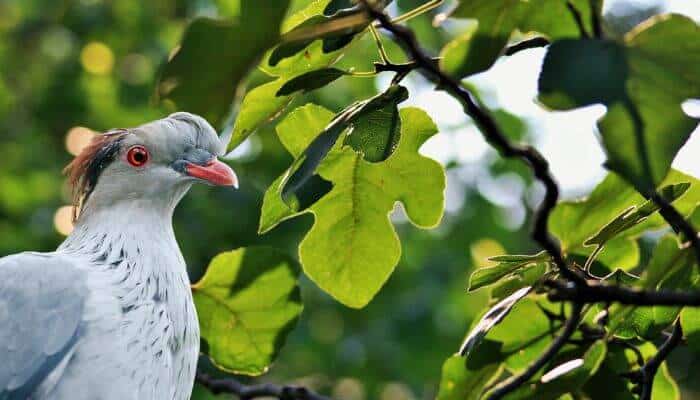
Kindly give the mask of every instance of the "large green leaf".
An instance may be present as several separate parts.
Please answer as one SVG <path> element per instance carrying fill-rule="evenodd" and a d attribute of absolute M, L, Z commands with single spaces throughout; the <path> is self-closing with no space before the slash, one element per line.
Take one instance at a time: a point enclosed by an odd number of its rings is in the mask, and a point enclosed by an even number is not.
<path fill-rule="evenodd" d="M 164 67 L 157 88 L 159 98 L 171 100 L 181 109 L 200 114 L 217 127 L 222 124 L 233 102 L 238 85 L 245 76 L 255 65 L 267 49 L 276 43 L 280 35 L 280 24 L 286 13 L 290 0 L 278 0 L 262 8 L 257 0 L 240 0 L 239 15 L 228 20 L 215 20 L 207 18 L 196 18 L 186 30 L 180 46 L 174 55 Z"/>
<path fill-rule="evenodd" d="M 591 9 L 587 0 L 463 0 L 449 16 L 456 18 L 464 18 L 477 20 L 479 24 L 470 26 L 465 33 L 446 45 L 441 54 L 441 67 L 447 72 L 460 78 L 486 70 L 491 67 L 506 46 L 513 31 L 536 31 L 552 39 L 571 38 L 578 38 L 581 34 L 576 20 L 567 3 L 571 3 L 582 15 L 586 30 L 590 33 Z"/>
<path fill-rule="evenodd" d="M 192 287 L 194 299 L 199 318 L 201 334 L 204 345 L 203 349 L 217 366 L 227 371 L 239 374 L 259 375 L 265 372 L 278 353 L 289 330 L 294 326 L 302 309 L 299 289 L 297 285 L 298 267 L 295 261 L 272 248 L 264 247 L 250 247 L 220 254 L 213 259 L 202 279 Z"/>
<path fill-rule="evenodd" d="M 681 322 L 683 329 L 684 336 L 687 338 L 688 346 L 696 353 L 700 353 L 700 309 L 693 307 L 685 307 L 681 313 Z"/>
<path fill-rule="evenodd" d="M 691 19 L 678 15 L 667 15 L 654 18 L 640 25 L 622 40 L 561 40 L 551 45 L 547 53 L 539 80 L 539 101 L 553 109 L 564 110 L 600 103 L 607 105 L 607 113 L 598 123 L 607 157 L 606 166 L 620 175 L 643 193 L 650 194 L 668 173 L 673 159 L 698 124 L 697 120 L 686 115 L 680 105 L 687 99 L 700 97 L 700 70 L 696 67 L 700 62 L 700 27 Z"/>
<path fill-rule="evenodd" d="M 303 212 L 312 212 L 315 217 L 315 224 L 300 245 L 300 257 L 305 273 L 323 289 L 346 305 L 359 308 L 367 304 L 387 280 L 400 258 L 400 243 L 389 218 L 396 202 L 402 202 L 408 217 L 416 225 L 424 228 L 435 226 L 443 214 L 445 178 L 442 168 L 438 163 L 417 153 L 420 146 L 437 131 L 429 117 L 421 110 L 408 108 L 400 111 L 401 133 L 398 147 L 387 160 L 377 163 L 366 162 L 361 154 L 339 142 L 331 150 L 317 169 L 320 176 L 333 184 L 333 189 Z M 278 133 L 283 143 L 292 154 L 299 152 L 319 134 L 329 122 L 331 114 L 317 106 L 309 105 L 293 111 L 278 127 Z M 287 206 L 280 197 L 280 177 L 268 190 L 264 198 L 260 227 L 261 231 L 269 230 L 282 220 L 299 214 Z"/>

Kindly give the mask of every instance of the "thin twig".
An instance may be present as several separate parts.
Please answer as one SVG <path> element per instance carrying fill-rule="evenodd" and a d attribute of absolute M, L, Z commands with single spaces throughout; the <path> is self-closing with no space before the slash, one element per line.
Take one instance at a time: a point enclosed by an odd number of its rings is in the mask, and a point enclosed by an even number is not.
<path fill-rule="evenodd" d="M 526 39 L 507 47 L 503 54 L 507 56 L 511 56 L 521 51 L 529 49 L 545 47 L 549 45 L 550 41 L 546 38 L 542 37 L 533 37 L 535 38 Z"/>
<path fill-rule="evenodd" d="M 380 36 L 375 27 L 371 23 L 368 28 L 372 35 L 378 50 L 382 63 L 389 64 L 390 62 L 382 41 Z"/>
<path fill-rule="evenodd" d="M 380 22 L 380 26 L 392 33 L 395 37 L 397 42 L 419 67 L 419 71 L 428 79 L 435 83 L 439 89 L 444 90 L 462 103 L 465 113 L 471 117 L 479 127 L 486 140 L 499 151 L 501 155 L 507 158 L 519 158 L 527 162 L 533 170 L 535 176 L 545 187 L 545 197 L 536 213 L 532 235 L 535 241 L 539 243 L 551 256 L 560 273 L 566 278 L 571 281 L 585 284 L 585 280 L 575 272 L 568 268 L 563 258 L 559 245 L 549 233 L 547 225 L 549 217 L 558 200 L 559 194 L 559 188 L 550 172 L 548 163 L 537 150 L 530 146 L 521 146 L 512 144 L 491 115 L 477 104 L 469 91 L 453 78 L 443 73 L 432 59 L 424 53 L 417 42 L 413 32 L 400 25 L 393 24 L 391 20 L 382 10 L 375 7 L 366 0 L 362 0 L 363 4 L 372 18 Z"/>
<path fill-rule="evenodd" d="M 684 239 L 689 241 L 694 250 L 698 265 L 700 266 L 700 239 L 697 232 L 690 223 L 682 216 L 678 210 L 674 207 L 662 196 L 655 192 L 649 197 L 659 208 L 659 212 L 662 216 L 676 232 L 682 233 L 685 237 Z"/>
<path fill-rule="evenodd" d="M 642 374 L 641 391 L 640 400 L 651 400 L 651 396 L 653 387 L 653 382 L 656 374 L 661 365 L 675 348 L 682 342 L 683 334 L 682 328 L 679 320 L 677 320 L 675 324 L 671 335 L 659 348 L 657 353 L 647 361 L 640 371 Z"/>
<path fill-rule="evenodd" d="M 544 284 L 552 289 L 549 294 L 549 300 L 554 301 L 580 301 L 584 303 L 617 303 L 629 305 L 648 306 L 660 305 L 665 306 L 700 306 L 700 291 L 645 290 L 629 287 L 595 283 L 580 285 L 559 280 L 547 280 Z"/>
<path fill-rule="evenodd" d="M 556 338 L 539 358 L 529 365 L 525 371 L 518 375 L 513 376 L 499 384 L 489 395 L 488 400 L 497 400 L 502 398 L 530 380 L 533 376 L 556 356 L 564 345 L 567 343 L 575 331 L 581 319 L 582 303 L 573 303 L 572 312 L 565 324 L 561 335 Z"/>
<path fill-rule="evenodd" d="M 290 386 L 282 386 L 270 384 L 249 385 L 245 385 L 233 379 L 217 379 L 205 373 L 198 371 L 196 377 L 196 382 L 205 387 L 214 394 L 219 394 L 223 393 L 235 395 L 242 400 L 250 400 L 258 398 L 275 398 L 279 400 L 332 400 L 329 398 L 315 393 L 304 387 Z"/>
<path fill-rule="evenodd" d="M 591 11 L 591 19 L 593 31 L 593 35 L 595 38 L 602 39 L 604 36 L 604 32 L 602 26 L 601 16 L 597 11 L 601 9 L 600 2 L 602 0 L 590 0 L 589 4 Z"/>
<path fill-rule="evenodd" d="M 586 38 L 590 37 L 590 36 L 585 27 L 581 14 L 577 8 L 573 5 L 571 1 L 566 1 L 566 5 L 573 17 L 576 24 L 577 24 L 580 34 L 582 38 Z M 595 12 L 591 13 L 595 15 Z"/>
<path fill-rule="evenodd" d="M 440 6 L 445 0 L 432 0 L 391 20 L 392 23 L 399 23 L 404 22 L 423 14 Z"/>

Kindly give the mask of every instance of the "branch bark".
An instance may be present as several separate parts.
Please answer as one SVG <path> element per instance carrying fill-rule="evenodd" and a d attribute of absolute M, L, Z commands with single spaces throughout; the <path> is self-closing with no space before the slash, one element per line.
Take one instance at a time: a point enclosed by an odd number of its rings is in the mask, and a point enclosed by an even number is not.
<path fill-rule="evenodd" d="M 332 400 L 329 398 L 315 393 L 306 388 L 295 386 L 282 386 L 271 384 L 245 385 L 238 381 L 233 379 L 218 379 L 200 371 L 196 373 L 196 382 L 205 387 L 215 394 L 221 394 L 223 393 L 235 395 L 241 400 L 250 400 L 260 398 L 275 398 L 279 400 Z"/>

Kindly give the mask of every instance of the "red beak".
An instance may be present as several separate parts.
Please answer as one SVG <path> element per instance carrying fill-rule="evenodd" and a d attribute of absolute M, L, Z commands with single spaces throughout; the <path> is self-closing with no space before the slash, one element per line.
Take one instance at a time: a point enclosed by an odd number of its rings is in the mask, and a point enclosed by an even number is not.
<path fill-rule="evenodd" d="M 214 158 L 205 165 L 200 165 L 189 163 L 186 166 L 186 173 L 190 176 L 197 178 L 217 186 L 233 186 L 234 188 L 238 188 L 238 179 L 234 171 L 229 166 L 215 158 Z"/>

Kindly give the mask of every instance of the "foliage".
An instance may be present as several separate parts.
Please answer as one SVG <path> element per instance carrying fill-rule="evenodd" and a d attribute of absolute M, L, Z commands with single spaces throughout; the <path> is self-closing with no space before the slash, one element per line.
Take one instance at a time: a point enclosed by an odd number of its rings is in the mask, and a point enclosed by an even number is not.
<path fill-rule="evenodd" d="M 289 0 L 267 5 L 251 0 L 124 2 L 37 6 L 34 2 L 0 4 L 0 70 L 12 72 L 0 74 L 0 144 L 4 151 L 0 177 L 0 248 L 4 254 L 28 248 L 52 249 L 60 239 L 51 228 L 51 210 L 66 202 L 57 172 L 70 156 L 51 151 L 63 144 L 65 132 L 79 122 L 100 130 L 142 122 L 176 109 L 200 113 L 231 138 L 228 148 L 244 186 L 239 193 L 213 193 L 198 188 L 184 202 L 176 217 L 176 229 L 192 269 L 193 292 L 202 331 L 203 369 L 223 377 L 267 374 L 266 381 L 325 375 L 329 382 L 311 382 L 315 389 L 340 396 L 359 379 L 373 397 L 398 379 L 441 400 L 488 398 L 508 387 L 507 399 L 642 398 L 648 389 L 653 399 L 675 399 L 694 390 L 697 371 L 679 375 L 667 357 L 675 344 L 667 342 L 666 333 L 682 329 L 689 363 L 700 357 L 700 317 L 692 302 L 636 303 L 619 294 L 698 293 L 698 266 L 690 236 L 682 235 L 669 210 L 698 227 L 700 181 L 671 168 L 672 161 L 698 123 L 680 107 L 686 100 L 700 97 L 700 29 L 695 21 L 679 15 L 656 15 L 620 37 L 606 28 L 600 0 L 522 0 L 458 1 L 441 28 L 429 24 L 437 1 L 370 2 L 378 12 L 405 13 L 392 21 L 416 32 L 424 60 L 415 57 L 401 35 L 383 35 L 376 17 L 356 2 L 341 0 Z M 524 230 L 504 224 L 503 208 L 471 184 L 452 187 L 445 182 L 469 171 L 459 160 L 446 167 L 420 152 L 424 142 L 449 134 L 434 119 L 441 110 L 413 108 L 413 76 L 420 73 L 459 100 L 478 129 L 504 156 L 539 158 L 535 148 L 503 145 L 530 141 L 523 122 L 506 110 L 489 110 L 468 77 L 491 68 L 504 55 L 535 36 L 549 43 L 540 75 L 521 77 L 539 83 L 538 103 L 553 110 L 566 110 L 603 103 L 608 109 L 598 126 L 610 173 L 583 199 L 558 201 L 550 186 L 539 213 L 525 207 L 525 221 L 534 223 L 539 244 L 554 242 L 554 247 L 537 248 Z M 547 165 L 483 158 L 480 173 L 487 179 L 516 176 L 528 192 Z M 85 49 L 96 44 L 114 59 L 91 64 Z M 446 197 L 463 198 L 464 205 L 445 212 Z M 199 385 L 194 398 L 215 398 Z M 610 290 L 616 297 L 602 298 L 596 288 Z M 147 103 L 154 88 L 158 104 Z M 579 317 L 573 303 L 584 302 Z M 464 92 L 446 89 L 454 83 Z"/>

